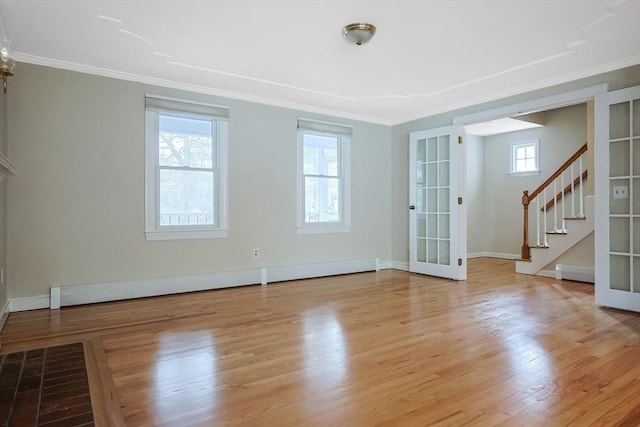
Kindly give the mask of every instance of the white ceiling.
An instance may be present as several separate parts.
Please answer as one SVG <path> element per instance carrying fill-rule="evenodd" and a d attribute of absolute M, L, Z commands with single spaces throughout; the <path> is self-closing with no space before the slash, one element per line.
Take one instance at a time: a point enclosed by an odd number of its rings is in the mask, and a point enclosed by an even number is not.
<path fill-rule="evenodd" d="M 152 83 L 259 102 L 387 124 L 394 124 L 640 63 L 640 0 L 504 0 L 358 1 L 147 1 L 3 0 L 0 7 L 18 61 L 33 63 Z M 371 42 L 362 46 L 348 44 L 341 35 L 341 27 L 352 22 L 371 22 L 379 29 Z"/>
<path fill-rule="evenodd" d="M 543 126 L 543 125 L 527 121 L 510 118 L 502 118 L 486 122 L 473 124 L 465 126 L 465 133 L 480 136 L 488 136 L 511 132 L 529 129 Z"/>

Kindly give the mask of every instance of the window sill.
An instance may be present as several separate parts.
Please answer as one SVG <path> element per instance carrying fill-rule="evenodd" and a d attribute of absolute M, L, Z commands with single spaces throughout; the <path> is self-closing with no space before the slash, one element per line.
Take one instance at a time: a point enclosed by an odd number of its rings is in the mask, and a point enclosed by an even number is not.
<path fill-rule="evenodd" d="M 540 170 L 534 170 L 536 171 L 517 172 L 510 172 L 509 175 L 512 176 L 531 176 L 538 175 L 540 174 Z"/>
<path fill-rule="evenodd" d="M 228 229 L 217 229 L 215 230 L 177 230 L 145 231 L 146 240 L 176 240 L 199 239 L 227 238 L 228 233 Z"/>
<path fill-rule="evenodd" d="M 297 227 L 297 234 L 318 234 L 341 233 L 347 233 L 351 231 L 351 227 L 346 225 L 320 225 L 316 226 L 308 225 L 307 226 Z"/>

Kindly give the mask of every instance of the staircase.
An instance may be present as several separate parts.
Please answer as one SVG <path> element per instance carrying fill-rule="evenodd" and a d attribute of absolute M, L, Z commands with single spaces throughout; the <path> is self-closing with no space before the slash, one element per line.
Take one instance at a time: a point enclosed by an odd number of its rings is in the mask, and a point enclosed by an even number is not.
<path fill-rule="evenodd" d="M 516 272 L 534 275 L 590 234 L 594 229 L 594 196 L 583 197 L 584 180 L 588 177 L 588 171 L 583 167 L 587 144 L 585 144 L 540 186 L 532 192 L 524 191 L 522 196 L 523 214 L 523 232 L 522 259 L 516 262 Z"/>

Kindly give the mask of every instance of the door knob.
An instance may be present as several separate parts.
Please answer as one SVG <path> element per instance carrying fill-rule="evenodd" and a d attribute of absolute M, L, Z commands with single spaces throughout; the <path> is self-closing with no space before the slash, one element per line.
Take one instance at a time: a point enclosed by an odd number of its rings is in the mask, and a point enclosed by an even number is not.
<path fill-rule="evenodd" d="M 415 210 L 415 205 L 410 205 L 409 208 L 411 210 Z"/>

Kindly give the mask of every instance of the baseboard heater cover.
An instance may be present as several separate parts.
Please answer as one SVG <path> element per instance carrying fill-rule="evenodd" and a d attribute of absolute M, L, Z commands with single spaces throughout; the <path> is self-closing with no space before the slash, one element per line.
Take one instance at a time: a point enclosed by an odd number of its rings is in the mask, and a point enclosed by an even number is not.
<path fill-rule="evenodd" d="M 592 267 L 572 266 L 570 265 L 556 264 L 555 277 L 558 280 L 566 280 L 584 282 L 591 283 L 595 283 L 595 269 Z"/>
<path fill-rule="evenodd" d="M 60 307 L 165 295 L 240 286 L 326 276 L 372 271 L 376 271 L 379 265 L 378 258 L 327 262 L 286 266 L 278 266 L 217 273 L 161 278 L 115 282 L 71 285 L 51 287 L 50 295 L 50 309 L 56 309 Z"/>

